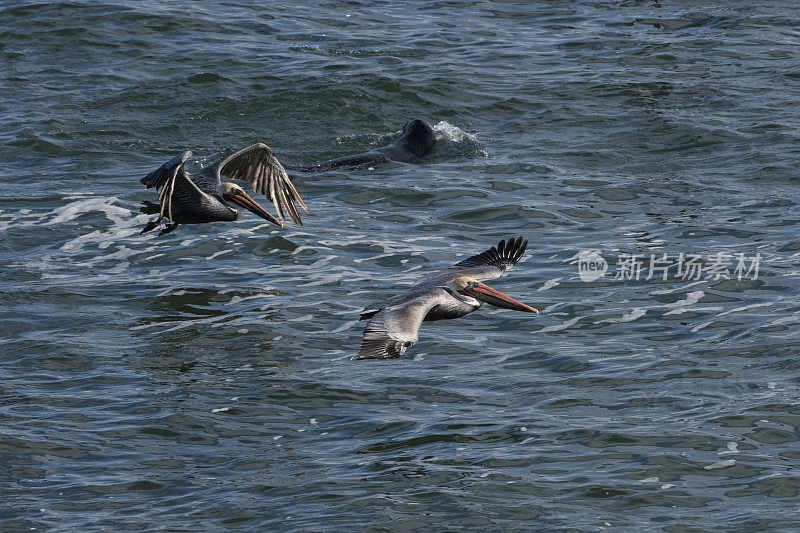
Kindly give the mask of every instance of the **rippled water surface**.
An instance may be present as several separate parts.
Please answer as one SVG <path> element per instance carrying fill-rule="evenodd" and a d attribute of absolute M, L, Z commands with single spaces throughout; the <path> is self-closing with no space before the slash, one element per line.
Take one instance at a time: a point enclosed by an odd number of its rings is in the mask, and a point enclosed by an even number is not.
<path fill-rule="evenodd" d="M 153 530 L 471 530 L 791 531 L 798 525 L 800 410 L 798 399 L 800 230 L 798 169 L 800 126 L 800 9 L 790 3 L 683 2 L 265 2 L 4 2 L 0 8 L 1 99 L 0 300 L 0 529 Z M 181 227 L 167 237 L 138 233 L 150 217 L 139 212 L 140 201 L 157 199 L 137 180 L 179 152 L 192 149 L 200 165 L 259 140 L 269 143 L 284 165 L 295 168 L 387 144 L 413 116 L 434 124 L 438 141 L 423 162 L 295 176 L 295 183 L 312 211 L 303 225 L 278 228 L 248 213 L 237 222 Z M 525 259 L 493 286 L 541 309 L 540 318 L 488 307 L 457 321 L 424 324 L 419 343 L 398 360 L 352 362 L 363 328 L 357 311 L 434 271 L 516 234 L 531 239 Z M 758 276 L 648 277 L 648 258 L 697 254 L 708 267 L 718 253 L 760 258 Z M 588 281 L 578 276 L 577 254 L 591 248 L 610 265 L 605 277 Z M 646 259 L 640 278 L 615 279 L 625 271 L 624 253 Z"/>

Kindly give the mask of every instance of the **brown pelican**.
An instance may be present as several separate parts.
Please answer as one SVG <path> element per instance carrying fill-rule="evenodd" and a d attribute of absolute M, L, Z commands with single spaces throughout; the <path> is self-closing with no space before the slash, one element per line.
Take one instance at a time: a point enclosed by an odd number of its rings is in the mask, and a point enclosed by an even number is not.
<path fill-rule="evenodd" d="M 361 319 L 370 319 L 365 329 L 358 355 L 352 356 L 352 360 L 395 358 L 401 356 L 407 348 L 417 343 L 421 322 L 461 317 L 481 307 L 485 303 L 500 307 L 538 314 L 537 310 L 489 287 L 479 281 L 496 278 L 519 261 L 527 246 L 527 240 L 519 238 L 500 241 L 498 245 L 423 279 L 411 288 L 407 293 L 393 297 L 366 308 L 361 313 Z"/>
<path fill-rule="evenodd" d="M 191 177 L 184 169 L 185 162 L 192 154 L 191 150 L 183 152 L 143 178 L 141 182 L 149 188 L 161 189 L 159 205 L 147 201 L 141 210 L 147 214 L 159 214 L 159 218 L 148 223 L 141 233 L 149 231 L 157 227 L 162 219 L 166 218 L 171 221 L 159 235 L 163 235 L 172 231 L 180 224 L 192 224 L 219 221 L 235 221 L 240 215 L 243 208 L 281 227 L 281 222 L 258 205 L 240 186 L 230 182 L 222 182 L 221 176 L 253 183 L 253 189 L 266 195 L 273 203 L 280 218 L 284 220 L 284 208 L 294 223 L 303 224 L 294 204 L 295 200 L 308 212 L 307 207 L 291 182 L 289 177 L 268 146 L 262 143 L 257 143 L 217 161 Z"/>

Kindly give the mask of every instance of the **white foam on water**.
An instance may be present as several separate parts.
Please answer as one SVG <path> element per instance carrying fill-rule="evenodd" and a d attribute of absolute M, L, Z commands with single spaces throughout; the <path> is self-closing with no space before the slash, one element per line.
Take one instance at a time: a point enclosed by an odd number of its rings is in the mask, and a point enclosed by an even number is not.
<path fill-rule="evenodd" d="M 705 295 L 704 291 L 700 290 L 687 293 L 684 299 L 671 303 L 654 305 L 626 310 L 623 308 L 607 308 L 603 309 L 604 313 L 622 310 L 626 311 L 621 317 L 602 319 L 595 322 L 597 324 L 614 324 L 632 322 L 646 315 L 647 311 L 653 309 L 669 309 L 663 315 L 677 315 L 689 312 L 702 311 L 721 311 L 725 307 L 715 307 L 693 308 L 689 307 L 700 301 Z M 566 329 L 574 325 L 582 318 L 586 318 L 588 315 L 583 316 L 574 317 L 562 323 L 543 328 L 538 332 L 545 333 Z M 545 314 L 562 304 L 554 304 L 544 309 L 543 314 Z M 711 324 L 711 322 L 696 327 L 693 331 L 699 330 Z"/>
<path fill-rule="evenodd" d="M 310 245 L 300 245 L 291 252 L 292 255 L 296 255 L 306 250 L 316 251 L 317 247 Z"/>
<path fill-rule="evenodd" d="M 439 140 L 444 138 L 453 142 L 461 142 L 467 139 L 473 141 L 477 141 L 476 135 L 465 132 L 456 126 L 446 121 L 441 121 L 432 127 L 435 134 L 435 139 Z"/>
<path fill-rule="evenodd" d="M 629 312 L 620 317 L 601 320 L 596 324 L 611 323 L 621 323 L 630 322 L 635 320 L 645 315 L 648 309 L 649 308 L 634 308 Z"/>
<path fill-rule="evenodd" d="M 332 284 L 335 284 L 347 278 L 347 272 L 342 272 L 343 269 L 336 269 L 340 272 L 330 274 L 326 276 L 324 276 L 317 280 L 302 284 L 297 285 L 303 287 L 309 287 Z"/>
<path fill-rule="evenodd" d="M 11 227 L 29 227 L 35 225 L 41 218 L 40 214 L 31 213 L 29 209 L 20 209 L 16 214 L 8 213 L 9 214 L 0 215 L 0 218 L 5 219 L 3 222 L 0 222 L 0 231 L 3 231 Z"/>
<path fill-rule="evenodd" d="M 94 273 L 94 279 L 98 281 L 121 274 L 129 269 L 131 263 L 128 259 L 139 253 L 122 244 L 130 241 L 129 237 L 137 234 L 148 218 L 146 215 L 136 215 L 128 209 L 115 204 L 119 201 L 116 197 L 74 196 L 75 200 L 50 212 L 42 214 L 36 213 L 7 222 L 3 227 L 14 226 L 66 226 L 88 213 L 97 212 L 102 213 L 109 222 L 107 229 L 94 229 L 59 244 L 58 252 L 33 255 L 20 265 L 24 268 L 41 273 L 42 279 L 66 279 L 71 277 L 69 271 L 77 269 L 82 271 L 105 262 L 111 263 L 108 269 L 101 273 Z M 87 252 L 86 247 L 94 246 L 91 257 L 82 262 L 75 257 Z M 96 252 L 99 250 L 106 250 L 113 247 L 113 252 L 103 255 Z M 73 227 L 81 227 L 85 223 L 81 224 Z"/>
<path fill-rule="evenodd" d="M 569 328 L 583 318 L 586 316 L 579 316 L 568 320 L 560 324 L 545 327 L 540 330 L 539 329 L 539 333 L 546 333 L 556 331 L 558 331 Z"/>
<path fill-rule="evenodd" d="M 225 254 L 231 253 L 234 251 L 229 249 L 227 250 L 222 250 L 215 253 L 209 256 L 205 257 L 205 260 L 212 260 L 215 258 Z"/>
<path fill-rule="evenodd" d="M 736 308 L 723 312 L 716 316 L 721 317 L 732 313 L 739 312 L 755 308 L 762 307 L 767 307 L 775 304 L 772 302 L 764 302 L 762 303 L 758 303 Z"/>
<path fill-rule="evenodd" d="M 673 309 L 663 314 L 665 315 L 674 314 L 681 314 L 687 312 L 692 312 L 696 310 L 689 307 L 700 301 L 705 294 L 704 291 L 694 291 L 686 294 L 686 298 L 672 303 L 664 304 L 656 307 Z M 723 308 L 713 309 L 711 310 L 718 310 Z"/>
<path fill-rule="evenodd" d="M 132 262 L 131 257 L 141 254 L 127 245 L 145 242 L 150 236 L 138 238 L 141 226 L 150 218 L 146 215 L 137 214 L 126 208 L 116 205 L 117 197 L 77 197 L 78 199 L 42 215 L 36 215 L 34 219 L 23 225 L 55 226 L 81 228 L 85 226 L 84 222 L 76 223 L 80 217 L 88 213 L 97 212 L 102 213 L 109 222 L 104 228 L 92 230 L 78 235 L 61 243 L 55 243 L 59 246 L 57 252 L 34 256 L 23 266 L 31 270 L 41 272 L 43 279 L 70 278 L 69 271 L 76 270 L 84 271 L 88 268 L 95 268 L 94 278 L 97 282 L 117 276 L 129 270 Z M 97 272 L 97 266 L 107 262 L 106 268 L 101 272 Z M 92 254 L 84 260 L 78 259 L 83 254 Z M 99 251 L 111 249 L 111 253 L 102 253 Z"/>
<path fill-rule="evenodd" d="M 49 214 L 54 216 L 48 221 L 43 223 L 44 226 L 60 225 L 78 218 L 88 212 L 98 211 L 103 213 L 114 223 L 121 224 L 130 219 L 132 212 L 127 209 L 115 205 L 112 203 L 119 200 L 115 197 L 106 198 L 98 197 L 92 197 L 86 199 L 75 201 L 63 207 L 56 209 Z"/>
<path fill-rule="evenodd" d="M 736 460 L 732 459 L 721 461 L 709 465 L 703 466 L 704 470 L 713 470 L 725 468 L 733 466 L 736 464 Z"/>
<path fill-rule="evenodd" d="M 670 294 L 684 290 L 697 285 L 705 285 L 707 281 L 701 280 L 699 281 L 692 282 L 680 287 L 676 287 L 665 289 L 654 290 L 649 294 L 655 295 Z"/>
<path fill-rule="evenodd" d="M 337 255 L 328 255 L 316 261 L 308 266 L 309 269 L 320 268 L 328 264 L 332 260 L 337 258 Z"/>
<path fill-rule="evenodd" d="M 681 300 L 668 304 L 664 304 L 663 307 L 673 307 L 678 308 L 683 307 L 687 307 L 696 303 L 705 295 L 704 291 L 694 291 L 687 294 L 685 299 Z"/>
<path fill-rule="evenodd" d="M 351 329 L 354 326 L 360 322 L 357 320 L 353 320 L 348 322 L 338 328 L 335 329 L 330 331 L 330 333 L 338 333 L 347 330 Z"/>
<path fill-rule="evenodd" d="M 777 319 L 765 325 L 764 327 L 768 327 L 790 323 L 792 323 L 800 321 L 800 311 L 796 311 L 791 314 Z"/>
<path fill-rule="evenodd" d="M 715 311 L 719 311 L 724 309 L 724 307 L 713 306 L 709 307 L 705 307 L 691 308 L 686 307 L 677 309 L 673 309 L 663 314 L 663 316 L 672 315 L 678 315 L 688 313 L 696 312 Z M 721 316 L 720 314 L 716 316 Z"/>
<path fill-rule="evenodd" d="M 386 253 L 384 254 L 380 254 L 375 256 L 364 258 L 359 258 L 353 259 L 354 264 L 355 263 L 360 263 L 366 261 L 371 261 L 382 258 L 386 257 L 390 257 L 396 255 L 393 253 Z"/>
<path fill-rule="evenodd" d="M 546 307 L 542 310 L 542 314 L 546 314 L 549 313 L 565 304 L 565 302 L 557 302 Z"/>
<path fill-rule="evenodd" d="M 155 296 L 159 297 L 163 297 L 168 295 L 179 296 L 184 295 L 188 292 L 185 290 L 178 290 L 174 292 L 171 291 L 175 290 L 171 287 L 160 292 Z"/>
<path fill-rule="evenodd" d="M 194 318 L 172 322 L 154 322 L 130 327 L 130 331 L 141 330 L 156 327 L 163 326 L 167 324 L 175 324 L 171 327 L 161 330 L 161 333 L 176 331 L 188 327 L 205 324 L 209 324 L 212 327 L 217 327 L 222 324 L 217 324 L 217 322 L 224 321 L 229 318 L 227 315 L 223 315 L 204 318 Z"/>
<path fill-rule="evenodd" d="M 258 294 L 244 297 L 238 296 L 233 296 L 229 302 L 227 302 L 227 305 L 233 305 L 238 304 L 242 302 L 250 300 L 266 298 L 271 298 L 275 296 L 273 294 L 263 293 Z"/>
<path fill-rule="evenodd" d="M 735 454 L 740 453 L 738 449 L 738 444 L 735 442 L 728 442 L 726 446 L 726 450 L 719 451 L 717 455 L 722 455 Z"/>
<path fill-rule="evenodd" d="M 559 285 L 560 280 L 564 278 L 559 277 L 559 278 L 552 279 L 545 282 L 538 290 L 539 291 L 543 291 L 548 290 L 555 287 Z"/>

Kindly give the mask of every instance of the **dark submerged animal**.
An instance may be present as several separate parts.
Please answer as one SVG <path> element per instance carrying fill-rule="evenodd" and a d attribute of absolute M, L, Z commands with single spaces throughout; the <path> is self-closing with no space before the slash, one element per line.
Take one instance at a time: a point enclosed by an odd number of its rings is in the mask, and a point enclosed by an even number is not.
<path fill-rule="evenodd" d="M 382 147 L 363 153 L 335 159 L 302 169 L 304 171 L 315 171 L 330 170 L 345 167 L 354 167 L 391 161 L 396 162 L 416 162 L 430 150 L 435 140 L 435 135 L 431 127 L 423 121 L 418 119 L 413 119 L 404 125 L 401 137 L 388 146 Z"/>

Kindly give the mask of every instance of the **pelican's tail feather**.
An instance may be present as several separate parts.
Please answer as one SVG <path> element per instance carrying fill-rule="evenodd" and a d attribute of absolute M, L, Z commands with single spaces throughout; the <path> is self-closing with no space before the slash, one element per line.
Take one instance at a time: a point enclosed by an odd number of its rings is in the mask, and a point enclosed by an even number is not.
<path fill-rule="evenodd" d="M 140 207 L 140 212 L 149 215 L 156 214 L 160 212 L 160 204 L 148 201 L 143 201 Z"/>

